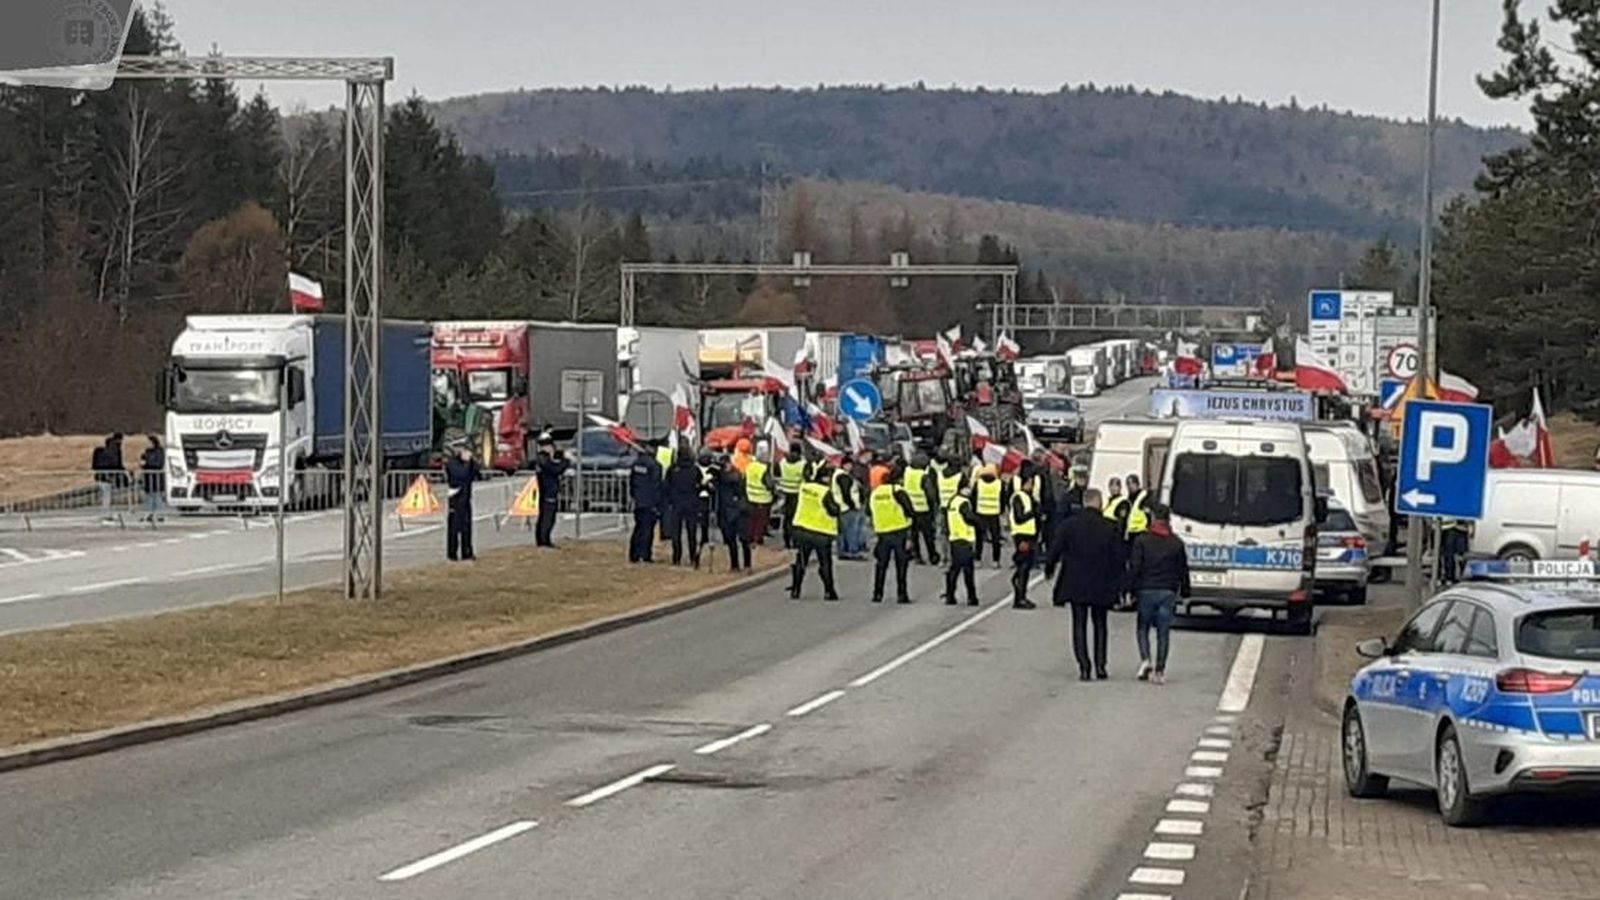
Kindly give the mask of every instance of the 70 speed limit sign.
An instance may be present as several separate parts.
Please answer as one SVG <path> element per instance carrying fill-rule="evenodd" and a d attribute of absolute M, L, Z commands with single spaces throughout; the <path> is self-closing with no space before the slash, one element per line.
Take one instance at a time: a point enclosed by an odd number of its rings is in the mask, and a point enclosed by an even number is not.
<path fill-rule="evenodd" d="M 1398 344 L 1389 353 L 1386 360 L 1386 367 L 1389 375 L 1394 378 L 1409 379 L 1416 376 L 1420 368 L 1420 357 L 1417 347 L 1411 344 Z"/>

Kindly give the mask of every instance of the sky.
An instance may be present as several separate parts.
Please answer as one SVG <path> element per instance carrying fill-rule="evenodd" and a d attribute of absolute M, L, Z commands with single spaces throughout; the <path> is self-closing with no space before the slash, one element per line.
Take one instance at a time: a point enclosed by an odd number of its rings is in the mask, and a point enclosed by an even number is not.
<path fill-rule="evenodd" d="M 1426 110 L 1429 0 L 862 0 L 461 0 L 423 3 L 418 0 L 165 0 L 187 52 L 200 55 L 215 47 L 228 54 L 394 56 L 397 65 L 391 98 L 418 93 L 429 100 L 491 91 L 591 85 L 673 87 L 870 84 L 1016 88 L 1049 92 L 1065 84 L 1130 85 L 1202 96 L 1319 106 L 1402 119 L 1421 119 Z M 1473 78 L 1497 66 L 1500 3 L 1495 0 L 1444 0 L 1439 107 L 1442 116 L 1487 125 L 1528 125 L 1524 105 L 1483 98 Z M 268 94 L 288 109 L 343 103 L 340 86 L 277 82 Z"/>

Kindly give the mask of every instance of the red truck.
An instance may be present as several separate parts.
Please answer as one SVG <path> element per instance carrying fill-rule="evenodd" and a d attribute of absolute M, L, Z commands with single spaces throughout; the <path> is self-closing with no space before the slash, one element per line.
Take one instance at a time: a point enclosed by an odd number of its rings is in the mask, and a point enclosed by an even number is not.
<path fill-rule="evenodd" d="M 494 445 L 493 468 L 505 471 L 517 471 L 533 455 L 536 430 L 529 413 L 529 346 L 527 322 L 445 322 L 434 324 L 430 361 L 435 371 L 448 370 L 459 373 L 458 383 L 464 386 L 469 400 L 492 410 L 494 415 Z"/>

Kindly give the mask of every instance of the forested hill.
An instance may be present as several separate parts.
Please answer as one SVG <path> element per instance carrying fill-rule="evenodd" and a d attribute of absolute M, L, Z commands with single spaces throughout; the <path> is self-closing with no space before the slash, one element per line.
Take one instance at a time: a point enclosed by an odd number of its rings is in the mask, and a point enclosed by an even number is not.
<path fill-rule="evenodd" d="M 632 89 L 538 90 L 457 98 L 438 105 L 439 119 L 454 130 L 468 151 L 488 154 L 593 148 L 612 156 L 676 164 L 704 158 L 744 167 L 768 158 L 777 173 L 886 183 L 909 189 L 1016 201 L 1106 217 L 1199 226 L 1264 226 L 1365 235 L 1412 229 L 1416 214 L 1423 133 L 1420 125 L 1334 112 L 1118 89 L 1075 88 L 1051 94 L 985 91 L 839 87 L 813 89 L 745 89 L 673 92 Z M 1446 196 L 1468 190 L 1484 156 L 1522 141 L 1520 133 L 1445 122 L 1438 133 L 1439 186 Z"/>

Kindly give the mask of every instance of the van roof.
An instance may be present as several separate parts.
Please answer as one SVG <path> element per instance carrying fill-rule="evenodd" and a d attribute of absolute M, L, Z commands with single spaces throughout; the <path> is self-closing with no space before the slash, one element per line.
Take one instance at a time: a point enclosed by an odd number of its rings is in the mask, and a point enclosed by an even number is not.
<path fill-rule="evenodd" d="M 1228 418 L 1208 420 L 1198 419 L 1177 420 L 1174 440 L 1199 437 L 1254 438 L 1283 440 L 1302 437 L 1302 432 L 1298 423 L 1274 422 Z"/>
<path fill-rule="evenodd" d="M 1600 472 L 1569 469 L 1490 469 L 1487 474 L 1488 479 L 1499 482 L 1517 482 L 1533 484 L 1549 484 L 1574 483 L 1600 485 Z"/>

